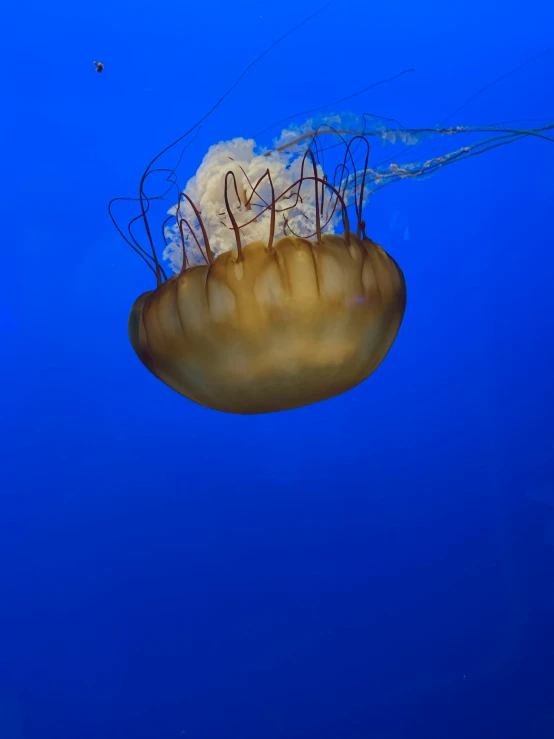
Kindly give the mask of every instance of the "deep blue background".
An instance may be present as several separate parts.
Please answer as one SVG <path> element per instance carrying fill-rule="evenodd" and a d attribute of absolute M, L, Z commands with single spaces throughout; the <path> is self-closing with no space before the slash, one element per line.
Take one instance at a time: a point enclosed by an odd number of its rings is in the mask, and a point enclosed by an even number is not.
<path fill-rule="evenodd" d="M 409 298 L 405 321 L 390 356 L 366 383 L 342 397 L 295 412 L 248 418 L 213 413 L 182 399 L 148 374 L 133 354 L 126 335 L 127 312 L 138 294 L 152 287 L 151 275 L 115 233 L 105 209 L 111 196 L 135 194 L 140 173 L 151 157 L 201 115 L 254 56 L 318 4 L 127 2 L 31 2 L 2 9 L 1 118 L 2 133 L 0 351 L 0 739 L 442 739 L 551 739 L 554 735 L 554 338 L 553 144 L 530 139 L 446 169 L 425 183 L 401 183 L 374 198 L 367 218 L 369 234 L 394 255 L 406 274 Z M 191 176 L 210 142 L 249 134 L 286 115 L 335 99 L 411 66 L 417 71 L 351 105 L 398 118 L 406 125 L 434 125 L 484 85 L 552 45 L 554 5 L 546 1 L 374 3 L 357 0 L 331 7 L 265 58 L 206 125 L 184 164 Z M 454 122 L 468 124 L 525 118 L 554 118 L 554 52 L 481 94 Z M 104 74 L 95 74 L 92 59 L 105 61 Z"/>

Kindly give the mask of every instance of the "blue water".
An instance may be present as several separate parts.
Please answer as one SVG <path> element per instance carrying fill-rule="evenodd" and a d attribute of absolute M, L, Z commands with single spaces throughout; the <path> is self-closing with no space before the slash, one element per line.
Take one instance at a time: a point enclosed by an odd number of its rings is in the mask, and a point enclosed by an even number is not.
<path fill-rule="evenodd" d="M 178 396 L 148 373 L 136 358 L 127 339 L 127 314 L 137 295 L 153 287 L 151 274 L 116 234 L 106 211 L 111 197 L 137 194 L 140 175 L 151 158 L 203 114 L 253 58 L 318 4 L 126 2 L 42 3 L 32 0 L 2 9 L 2 39 L 2 286 L 0 304 L 0 739 L 551 739 L 554 735 L 554 358 L 553 142 L 528 139 L 445 169 L 428 181 L 401 183 L 374 197 L 367 215 L 368 233 L 394 256 L 407 276 L 408 308 L 398 339 L 382 366 L 366 383 L 339 398 L 293 412 L 243 418 L 206 410 Z M 525 2 L 371 3 L 355 0 L 330 7 L 263 58 L 201 130 L 183 165 L 191 177 L 211 142 L 252 134 L 273 121 L 354 92 L 411 66 L 417 71 L 351 102 L 351 109 L 398 118 L 405 125 L 435 125 L 483 87 L 553 45 L 554 5 L 541 0 Z M 554 53 L 542 57 L 482 93 L 456 117 L 456 123 L 475 125 L 515 119 L 554 119 Z M 104 73 L 95 73 L 93 59 L 105 62 Z"/>

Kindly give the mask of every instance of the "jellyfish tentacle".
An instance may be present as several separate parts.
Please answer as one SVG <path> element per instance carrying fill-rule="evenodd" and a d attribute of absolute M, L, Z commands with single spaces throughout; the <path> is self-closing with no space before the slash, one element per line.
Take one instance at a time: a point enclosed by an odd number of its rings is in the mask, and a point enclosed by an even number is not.
<path fill-rule="evenodd" d="M 237 249 L 237 260 L 239 263 L 243 259 L 241 238 L 240 233 L 240 229 L 238 225 L 229 203 L 228 192 L 228 181 L 229 177 L 232 177 L 237 197 L 240 205 L 240 200 L 237 187 L 236 178 L 234 172 L 228 171 L 225 177 L 224 192 L 224 197 L 226 209 L 232 224 L 233 231 L 234 231 Z"/>
<path fill-rule="evenodd" d="M 192 200 L 189 195 L 184 192 L 180 194 L 185 197 L 191 206 L 194 212 L 201 229 L 206 250 L 207 256 L 207 260 L 211 266 L 214 262 L 214 256 L 211 248 L 210 243 L 206 229 L 203 220 L 199 211 L 197 207 Z"/>

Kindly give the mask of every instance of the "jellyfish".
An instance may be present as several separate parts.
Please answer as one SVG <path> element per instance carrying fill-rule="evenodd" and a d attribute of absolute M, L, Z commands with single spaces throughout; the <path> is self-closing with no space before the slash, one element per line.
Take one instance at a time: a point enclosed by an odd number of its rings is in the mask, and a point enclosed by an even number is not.
<path fill-rule="evenodd" d="M 365 380 L 383 360 L 398 333 L 406 302 L 404 275 L 392 257 L 365 235 L 360 217 L 351 228 L 346 202 L 348 185 L 330 181 L 318 166 L 311 148 L 292 163 L 299 176 L 291 176 L 281 156 L 262 156 L 234 151 L 239 165 L 224 172 L 218 160 L 228 155 L 229 147 L 224 145 L 211 151 L 198 176 L 206 190 L 201 193 L 198 206 L 185 189 L 174 211 L 175 221 L 165 252 L 172 260 L 177 273 L 136 300 L 129 319 L 129 338 L 138 357 L 154 375 L 185 397 L 213 409 L 245 414 L 291 409 L 338 395 Z M 230 149 L 252 148 L 253 142 L 232 142 Z M 342 234 L 333 233 L 336 215 L 342 219 Z M 363 200 L 363 176 L 357 186 L 358 200 Z M 228 234 L 235 242 L 227 250 Z M 265 171 L 258 176 L 261 158 Z M 200 185 L 193 181 L 188 190 Z M 197 264 L 199 254 L 205 264 Z"/>
<path fill-rule="evenodd" d="M 176 166 L 159 167 L 159 158 L 181 146 L 179 164 L 191 135 L 198 133 L 198 124 L 155 158 L 146 169 L 140 182 L 140 215 L 132 220 L 126 233 L 114 222 L 126 241 L 146 262 L 155 276 L 155 288 L 144 293 L 133 304 L 128 321 L 129 340 L 138 358 L 153 375 L 181 395 L 207 408 L 235 414 L 258 414 L 294 409 L 338 396 L 365 381 L 382 363 L 398 335 L 406 307 L 406 284 L 402 270 L 390 254 L 368 236 L 364 214 L 370 197 L 387 185 L 407 179 L 423 179 L 449 165 L 532 135 L 551 141 L 552 125 L 522 130 L 505 125 L 470 128 L 458 126 L 410 129 L 393 120 L 365 114 L 358 116 L 349 112 L 309 118 L 301 125 L 289 125 L 269 147 L 258 144 L 255 138 L 224 141 L 210 147 L 195 175 L 180 189 L 176 177 Z M 448 140 L 461 135 L 479 138 L 445 153 L 438 152 L 422 160 L 405 162 L 399 157 L 416 144 Z M 159 259 L 150 222 L 154 203 L 165 203 L 175 195 L 162 226 L 163 254 Z M 167 184 L 161 194 L 150 195 L 145 182 L 154 173 L 163 175 Z M 375 153 L 383 143 L 402 147 L 400 152 L 377 161 Z M 133 230 L 139 221 L 143 224 L 150 248 L 142 247 Z M 162 261 L 174 273 L 169 277 Z"/>

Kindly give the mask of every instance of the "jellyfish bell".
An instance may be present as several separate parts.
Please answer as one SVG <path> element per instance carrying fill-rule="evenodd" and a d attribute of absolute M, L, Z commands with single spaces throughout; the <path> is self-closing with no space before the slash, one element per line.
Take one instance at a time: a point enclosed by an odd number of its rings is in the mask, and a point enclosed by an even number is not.
<path fill-rule="evenodd" d="M 210 266 L 191 267 L 174 276 L 153 292 L 145 293 L 134 304 L 129 321 L 129 334 L 133 348 L 144 365 L 167 385 L 196 403 L 218 410 L 245 414 L 262 413 L 295 408 L 336 396 L 362 382 L 378 367 L 394 342 L 404 314 L 406 295 L 404 276 L 395 261 L 375 242 L 350 235 L 349 243 L 341 236 L 324 234 L 319 242 L 297 237 L 282 237 L 271 247 L 259 240 L 243 247 L 240 259 L 236 250 L 219 255 Z"/>

